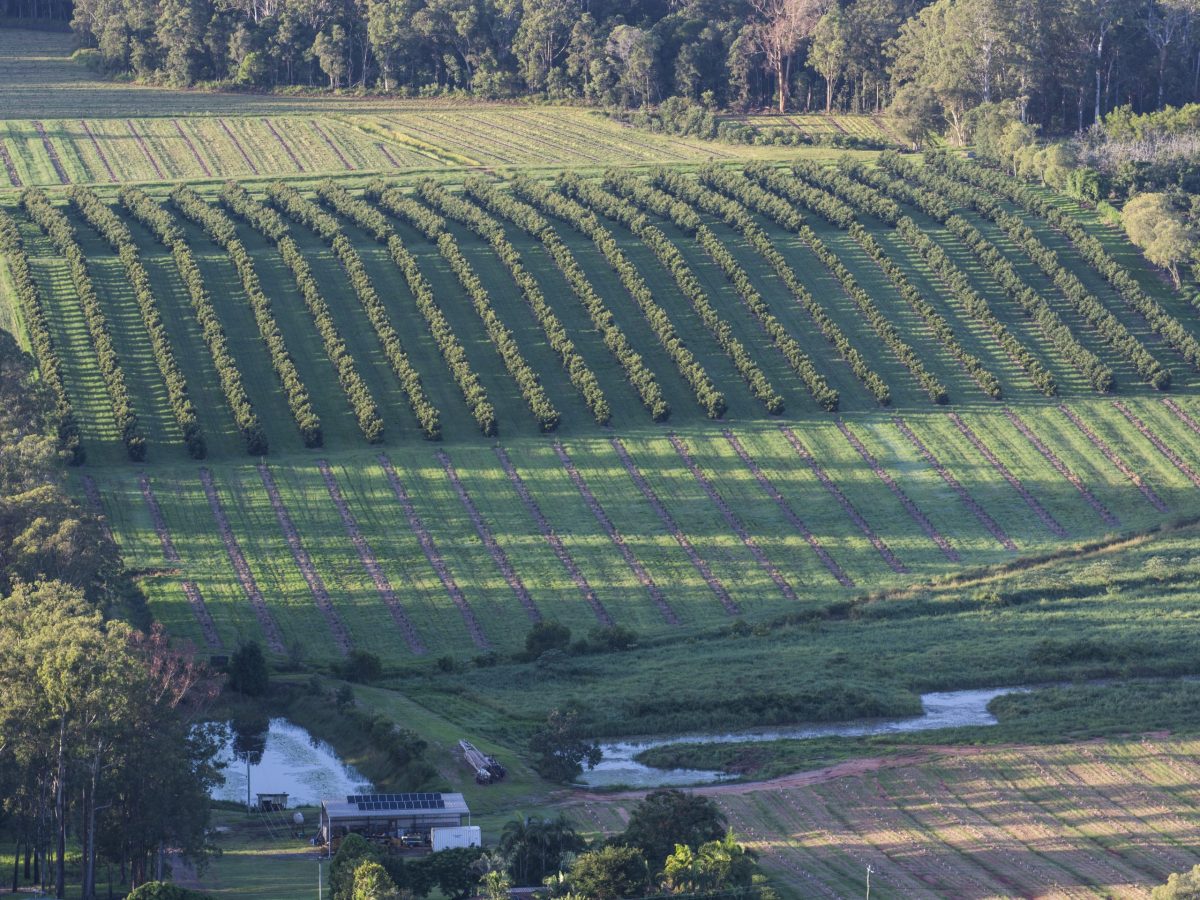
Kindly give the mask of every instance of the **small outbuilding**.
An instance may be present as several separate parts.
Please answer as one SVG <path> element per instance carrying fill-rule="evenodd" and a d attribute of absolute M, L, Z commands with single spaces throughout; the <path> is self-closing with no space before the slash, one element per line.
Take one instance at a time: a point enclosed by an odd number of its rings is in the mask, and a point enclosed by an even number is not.
<path fill-rule="evenodd" d="M 260 812 L 280 812 L 287 808 L 289 796 L 287 793 L 257 793 L 257 810 Z"/>
<path fill-rule="evenodd" d="M 470 824 L 470 811 L 461 793 L 352 794 L 343 800 L 331 799 L 321 800 L 320 823 L 316 843 L 325 846 L 331 857 L 344 837 L 352 833 L 359 834 L 372 841 L 389 845 L 397 849 L 431 850 L 431 831 L 436 828 L 453 828 Z"/>

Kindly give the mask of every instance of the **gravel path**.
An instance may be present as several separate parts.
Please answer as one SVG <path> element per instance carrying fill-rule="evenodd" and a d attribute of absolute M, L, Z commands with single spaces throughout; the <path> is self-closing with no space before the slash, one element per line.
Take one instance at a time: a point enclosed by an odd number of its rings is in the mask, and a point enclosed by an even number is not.
<path fill-rule="evenodd" d="M 667 601 L 661 590 L 614 525 L 578 470 L 565 448 L 560 442 L 555 442 L 554 450 L 574 484 L 597 520 L 647 593 L 668 624 L 679 625 L 679 619 Z"/>
<path fill-rule="evenodd" d="M 201 467 L 199 474 L 203 488 L 231 564 L 256 617 L 271 652 L 283 654 L 286 650 L 281 633 L 255 580 L 242 551 L 233 533 L 227 516 L 223 508 L 210 471 Z"/>
<path fill-rule="evenodd" d="M 364 536 L 344 497 L 327 460 L 321 459 L 317 463 L 329 495 L 356 550 L 364 569 L 368 574 L 413 653 L 422 654 L 427 651 L 424 645 L 407 615 L 387 576 L 383 571 L 373 550 Z"/>
<path fill-rule="evenodd" d="M 638 469 L 620 438 L 613 437 L 611 443 L 627 472 L 670 534 L 683 550 L 703 579 L 730 615 L 740 614 L 739 608 L 726 589 L 680 528 L 663 505 L 644 476 Z"/>
<path fill-rule="evenodd" d="M 561 539 L 555 532 L 532 496 L 503 447 L 495 446 L 494 451 L 506 475 L 521 499 L 527 511 L 537 524 L 540 532 L 568 573 L 572 581 L 592 610 L 598 621 L 602 626 L 610 627 L 614 625 L 614 621 L 601 602 Z"/>
<path fill-rule="evenodd" d="M 426 557 L 453 602 L 459 610 L 475 645 L 486 650 L 490 645 L 470 605 L 449 569 L 431 536 L 424 526 L 411 501 L 390 459 L 382 454 L 377 458 L 388 479 L 393 491 L 405 514 L 411 529 L 417 538 Z"/>
<path fill-rule="evenodd" d="M 332 599 L 308 552 L 301 541 L 299 533 L 284 504 L 269 468 L 263 463 L 257 467 L 262 482 L 297 567 L 308 585 L 313 599 L 326 621 L 340 652 L 347 656 L 353 646 L 349 634 L 334 606 Z"/>

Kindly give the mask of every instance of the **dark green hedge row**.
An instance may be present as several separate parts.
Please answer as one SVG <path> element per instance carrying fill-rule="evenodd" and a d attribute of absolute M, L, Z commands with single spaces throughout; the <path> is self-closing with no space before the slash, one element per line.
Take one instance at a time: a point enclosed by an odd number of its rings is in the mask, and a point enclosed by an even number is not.
<path fill-rule="evenodd" d="M 690 386 L 697 401 L 711 419 L 721 418 L 726 409 L 726 399 L 713 383 L 707 372 L 678 335 L 666 311 L 658 304 L 644 279 L 621 249 L 613 235 L 593 211 L 529 178 L 518 176 L 511 181 L 514 192 L 547 213 L 562 219 L 591 240 L 616 273 L 622 284 L 640 309 L 659 342 Z"/>
<path fill-rule="evenodd" d="M 1129 272 L 1107 253 L 1102 243 L 1051 201 L 1020 182 L 994 170 L 950 158 L 942 153 L 927 156 L 930 165 L 976 186 L 997 192 L 1032 214 L 1039 216 L 1067 236 L 1084 260 L 1108 281 L 1131 309 L 1140 314 L 1157 334 L 1195 368 L 1200 368 L 1200 344 L 1181 323 L 1145 292 Z"/>
<path fill-rule="evenodd" d="M 269 198 L 282 212 L 310 228 L 331 246 L 371 324 L 382 350 L 399 382 L 426 439 L 439 440 L 441 436 L 439 412 L 426 395 L 420 376 L 409 360 L 402 343 L 356 249 L 344 233 L 337 219 L 322 210 L 319 206 L 303 197 L 292 187 L 274 182 L 267 189 Z"/>
<path fill-rule="evenodd" d="M 373 180 L 366 188 L 367 196 L 390 212 L 413 225 L 437 245 L 439 251 L 470 298 L 473 306 L 506 369 L 517 384 L 542 431 L 553 432 L 560 422 L 560 415 L 547 394 L 536 372 L 524 357 L 510 330 L 495 311 L 488 291 L 461 250 L 455 238 L 447 229 L 444 218 L 380 180 Z"/>
<path fill-rule="evenodd" d="M 783 399 L 775 391 L 747 349 L 734 335 L 731 325 L 719 316 L 699 281 L 679 250 L 670 239 L 633 205 L 573 173 L 563 173 L 558 180 L 560 187 L 578 201 L 626 227 L 648 247 L 672 276 L 681 291 L 705 326 L 731 361 L 756 398 L 773 414 L 783 413 Z"/>
<path fill-rule="evenodd" d="M 753 286 L 748 275 L 729 250 L 699 218 L 697 208 L 716 214 L 743 233 L 753 247 L 768 261 L 804 306 L 817 306 L 790 267 L 763 232 L 738 203 L 713 193 L 696 182 L 665 169 L 657 169 L 651 173 L 649 188 L 632 178 L 609 176 L 610 182 L 640 204 L 670 218 L 684 231 L 692 234 L 705 252 L 722 270 L 748 308 L 790 366 L 799 376 L 818 405 L 829 412 L 838 409 L 840 397 L 818 370 L 809 356 L 774 314 L 767 302 Z M 850 355 L 843 354 L 851 363 L 852 368 L 882 404 L 889 402 L 888 387 L 845 342 Z M 819 314 L 814 316 L 823 334 L 841 350 L 835 337 L 842 337 L 839 330 L 833 338 L 824 326 L 833 324 L 818 307 Z"/>
<path fill-rule="evenodd" d="M 181 278 L 187 290 L 192 307 L 211 355 L 224 395 L 249 454 L 259 456 L 268 453 L 268 441 L 261 423 L 245 390 L 240 371 L 228 347 L 227 337 L 218 317 L 198 266 L 182 231 L 175 222 L 173 216 L 140 189 L 132 186 L 123 186 L 119 192 L 119 198 L 128 212 L 150 230 L 161 243 L 171 251 Z"/>
<path fill-rule="evenodd" d="M 93 286 L 84 255 L 78 244 L 74 229 L 64 214 L 53 206 L 44 193 L 34 188 L 26 188 L 20 196 L 20 203 L 30 217 L 48 236 L 66 262 L 74 290 L 83 312 L 101 375 L 109 397 L 115 423 L 131 460 L 140 461 L 146 458 L 146 441 L 140 430 L 138 419 L 131 400 L 123 371 L 110 334 L 105 316 Z"/>
<path fill-rule="evenodd" d="M 186 185 L 179 185 L 171 193 L 171 199 L 176 209 L 186 218 L 203 228 L 215 242 L 225 250 L 236 270 L 255 317 L 256 324 L 306 447 L 321 447 L 323 436 L 320 419 L 312 408 L 310 396 L 296 368 L 273 313 L 270 301 L 262 289 L 252 258 L 238 237 L 235 223 L 220 210 L 210 205 Z"/>
<path fill-rule="evenodd" d="M 831 250 L 806 223 L 797 232 L 822 263 L 838 280 L 882 342 L 892 351 L 935 404 L 946 404 L 949 398 L 947 389 L 925 366 L 921 356 L 905 341 L 868 292 L 857 281 L 835 252 Z M 812 186 L 776 167 L 752 164 L 744 171 L 765 188 L 781 196 L 786 197 L 826 219 L 836 226 L 848 230 L 857 223 L 854 211 L 850 206 L 824 190 Z"/>
<path fill-rule="evenodd" d="M 616 323 L 607 305 L 594 288 L 576 259 L 549 222 L 537 210 L 478 176 L 470 176 L 464 186 L 466 193 L 493 213 L 509 220 L 536 239 L 542 244 L 587 311 L 592 322 L 602 337 L 605 345 L 621 365 L 629 382 L 637 390 L 642 403 L 655 421 L 664 421 L 669 414 L 669 407 L 655 375 L 645 364 L 641 356 L 630 345 L 624 333 Z"/>
<path fill-rule="evenodd" d="M 49 388 L 54 398 L 59 445 L 67 453 L 71 465 L 81 465 L 85 461 L 86 453 L 80 438 L 79 428 L 63 377 L 63 363 L 53 340 L 41 295 L 33 276 L 26 251 L 16 224 L 4 210 L 0 209 L 0 251 L 6 258 L 25 326 L 38 364 L 40 376 Z"/>
<path fill-rule="evenodd" d="M 189 391 L 185 376 L 179 366 L 161 316 L 148 273 L 140 258 L 137 247 L 127 226 L 90 188 L 73 186 L 67 190 L 69 199 L 82 216 L 116 251 L 132 288 L 142 321 L 150 339 L 151 351 L 167 389 L 168 402 L 182 433 L 187 451 L 194 459 L 204 459 L 207 454 L 206 442 Z"/>
<path fill-rule="evenodd" d="M 431 179 L 424 179 L 417 184 L 417 192 L 421 199 L 445 216 L 464 224 L 487 242 L 509 271 L 546 336 L 551 347 L 559 356 L 572 383 L 583 398 L 597 423 L 605 426 L 611 419 L 611 407 L 593 371 L 577 350 L 567 331 L 547 301 L 535 277 L 525 268 L 519 251 L 508 239 L 502 226 L 493 218 L 474 204 L 450 193 Z"/>
<path fill-rule="evenodd" d="M 1156 389 L 1167 389 L 1172 376 L 1084 284 L 1061 263 L 1056 253 L 1042 242 L 1025 222 L 1004 210 L 996 200 L 983 194 L 977 189 L 957 182 L 933 170 L 919 171 L 907 161 L 898 162 L 889 159 L 888 165 L 919 182 L 928 191 L 975 210 L 984 217 L 996 223 L 1013 241 L 1052 281 L 1064 297 L 1114 351 L 1129 361 L 1143 378 Z M 1024 306 L 1031 302 L 1045 308 L 1045 301 L 1023 283 L 1003 255 L 973 227 L 959 216 L 952 216 L 946 222 L 990 268 L 1008 292 Z M 1111 373 L 1097 361 L 1089 367 L 1089 357 L 1095 357 L 1075 342 L 1075 348 L 1063 350 L 1068 359 L 1087 376 L 1098 390 L 1109 392 L 1116 385 Z M 1059 321 L 1062 330 L 1070 331 Z"/>
<path fill-rule="evenodd" d="M 793 175 L 812 186 L 827 192 L 859 212 L 864 212 L 894 226 L 903 213 L 897 203 L 864 185 L 858 184 L 826 165 L 809 160 L 803 160 L 792 163 Z"/>
<path fill-rule="evenodd" d="M 369 233 L 387 248 L 394 264 L 402 272 L 419 311 L 470 411 L 482 433 L 490 437 L 498 433 L 495 411 L 459 340 L 438 304 L 432 287 L 384 214 L 367 202 L 350 194 L 347 190 L 330 181 L 319 184 L 316 190 L 321 199 L 341 215 Z"/>
<path fill-rule="evenodd" d="M 855 375 L 882 406 L 890 403 L 890 389 L 883 378 L 870 367 L 865 358 L 852 344 L 838 325 L 804 285 L 791 266 L 747 210 L 755 209 L 798 235 L 806 227 L 804 217 L 784 200 L 767 192 L 741 175 L 723 167 L 711 165 L 701 169 L 698 183 L 664 169 L 653 172 L 652 181 L 677 197 L 685 198 L 689 203 L 719 217 L 742 234 L 756 251 L 768 261 L 796 299 L 813 319 L 822 335 L 848 364 Z M 771 326 L 764 322 L 764 326 L 774 338 Z"/>
<path fill-rule="evenodd" d="M 327 302 L 322 295 L 317 281 L 285 222 L 278 212 L 256 201 L 242 186 L 228 181 L 222 191 L 222 199 L 228 208 L 265 236 L 274 241 L 281 256 L 290 271 L 321 339 L 327 357 L 333 364 L 341 387 L 351 407 L 361 431 L 369 443 L 377 443 L 383 439 L 384 424 L 376 403 L 346 343 L 334 321 Z"/>

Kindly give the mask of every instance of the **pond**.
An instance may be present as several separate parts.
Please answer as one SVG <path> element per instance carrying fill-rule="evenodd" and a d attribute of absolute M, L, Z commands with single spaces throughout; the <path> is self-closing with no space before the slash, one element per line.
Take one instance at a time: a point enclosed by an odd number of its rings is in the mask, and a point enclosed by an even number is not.
<path fill-rule="evenodd" d="M 651 788 L 716 782 L 736 777 L 717 771 L 654 768 L 637 761 L 636 756 L 650 749 L 675 744 L 766 742 L 777 740 L 799 740 L 838 736 L 847 737 L 910 732 L 954 727 L 995 725 L 997 721 L 987 708 L 992 699 L 1008 694 L 1028 691 L 1026 687 L 929 693 L 922 695 L 922 716 L 822 725 L 806 725 L 768 730 L 648 738 L 601 743 L 603 758 L 595 768 L 582 774 L 577 782 L 592 787 L 626 786 L 636 788 Z"/>
<path fill-rule="evenodd" d="M 331 746 L 315 738 L 305 729 L 280 717 L 250 728 L 227 722 L 232 737 L 218 755 L 218 759 L 229 764 L 224 770 L 224 783 L 214 790 L 212 798 L 246 803 L 248 777 L 250 795 L 257 793 L 287 793 L 289 807 L 318 805 L 321 799 L 372 791 L 369 780 L 356 770 L 342 761 Z M 250 749 L 250 764 L 248 770 L 245 749 Z"/>

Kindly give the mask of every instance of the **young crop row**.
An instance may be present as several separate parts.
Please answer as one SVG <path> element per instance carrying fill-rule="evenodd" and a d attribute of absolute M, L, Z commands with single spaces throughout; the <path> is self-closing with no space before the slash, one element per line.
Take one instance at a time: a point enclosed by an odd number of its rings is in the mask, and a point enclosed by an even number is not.
<path fill-rule="evenodd" d="M 498 432 L 495 411 L 459 340 L 438 304 L 432 287 L 386 217 L 379 210 L 363 200 L 352 196 L 345 188 L 328 181 L 318 185 L 317 192 L 322 200 L 341 215 L 369 233 L 388 250 L 392 261 L 404 276 L 417 307 L 472 415 L 484 436 L 493 436 Z"/>
<path fill-rule="evenodd" d="M 573 173 L 560 173 L 558 185 L 577 201 L 626 227 L 647 246 L 671 275 L 697 315 L 729 358 L 754 395 L 772 415 L 783 413 L 783 399 L 775 391 L 751 354 L 735 336 L 729 323 L 720 317 L 694 273 L 675 244 L 631 204 Z"/>
<path fill-rule="evenodd" d="M 798 343 L 779 320 L 730 251 L 701 219 L 694 208 L 697 198 L 688 188 L 704 191 L 693 182 L 682 178 L 674 180 L 663 170 L 655 170 L 648 186 L 635 176 L 611 171 L 605 174 L 605 185 L 645 209 L 667 218 L 683 233 L 690 235 L 725 275 L 759 325 L 803 382 L 818 405 L 827 410 L 837 409 L 840 398 Z M 887 385 L 880 380 L 875 387 L 882 390 L 881 402 L 887 402 Z M 767 251 L 774 250 L 767 240 Z"/>
<path fill-rule="evenodd" d="M 258 329 L 305 445 L 309 447 L 320 446 L 323 438 L 320 420 L 313 408 L 308 391 L 300 376 L 277 323 L 269 300 L 262 288 L 250 254 L 238 237 L 235 225 L 224 213 L 210 205 L 185 185 L 178 185 L 170 195 L 175 207 L 184 217 L 203 228 L 213 241 L 224 249 L 234 266 L 253 311 Z"/>
<path fill-rule="evenodd" d="M 816 536 L 794 510 L 791 505 L 762 470 L 753 457 L 731 430 L 724 430 L 723 435 L 730 446 L 746 466 L 762 489 L 773 500 L 780 511 L 793 527 L 804 539 L 835 579 L 844 587 L 852 587 L 856 584 L 832 557 Z"/>
<path fill-rule="evenodd" d="M 669 414 L 670 409 L 655 375 L 646 365 L 641 356 L 630 345 L 624 333 L 616 323 L 607 305 L 594 288 L 576 259 L 552 226 L 538 211 L 478 176 L 472 176 L 464 183 L 466 193 L 491 212 L 512 222 L 541 243 L 584 307 L 606 346 L 623 368 L 627 379 L 637 391 L 642 403 L 655 421 L 663 421 Z"/>
<path fill-rule="evenodd" d="M 524 176 L 517 176 L 511 183 L 515 193 L 547 214 L 560 218 L 591 240 L 615 272 L 628 293 L 638 306 L 658 341 L 692 389 L 698 403 L 710 418 L 720 418 L 726 410 L 726 399 L 713 383 L 707 372 L 678 335 L 666 311 L 657 303 L 648 284 L 622 250 L 610 231 L 600 221 L 595 213 L 578 203 Z"/>
<path fill-rule="evenodd" d="M 898 573 L 907 573 L 908 569 L 874 530 L 862 515 L 853 505 L 841 489 L 828 474 L 816 458 L 801 441 L 792 428 L 782 425 L 780 431 L 794 451 L 809 468 L 813 474 L 825 489 L 834 499 L 863 535 L 872 545 L 892 570 Z"/>
<path fill-rule="evenodd" d="M 1189 465 L 1187 461 L 1165 441 L 1125 404 L 1118 400 L 1114 400 L 1113 405 L 1139 433 L 1143 435 L 1155 448 L 1165 458 L 1196 487 L 1200 487 L 1200 475 Z"/>
<path fill-rule="evenodd" d="M 961 483 L 940 461 L 916 434 L 903 418 L 897 416 L 893 418 L 894 424 L 928 464 L 951 490 L 958 496 L 960 500 L 1006 550 L 1017 551 L 1016 545 L 998 524 L 969 493 Z"/>
<path fill-rule="evenodd" d="M 426 439 L 437 440 L 441 438 L 440 415 L 426 394 L 419 374 L 412 364 L 358 253 L 336 219 L 302 196 L 292 187 L 276 182 L 268 186 L 268 195 L 272 202 L 287 215 L 309 227 L 331 246 L 371 324 L 382 350 L 404 391 L 410 406 Z"/>
<path fill-rule="evenodd" d="M 924 170 L 890 156 L 885 163 L 894 174 L 901 174 L 948 201 L 972 208 L 1001 227 L 1028 258 L 1047 275 L 1070 304 L 1115 352 L 1130 362 L 1147 383 L 1158 389 L 1168 388 L 1171 378 L 1170 374 L 1080 280 L 1060 262 L 1056 253 L 1044 245 L 1021 219 L 1004 211 L 999 203 L 976 190 L 930 170 Z M 1070 336 L 1069 330 L 1032 289 L 1023 283 L 1013 268 L 994 245 L 960 216 L 950 216 L 945 220 L 947 225 L 989 269 L 1002 287 L 1038 321 L 1047 335 L 1098 390 L 1108 393 L 1115 384 L 1111 371 Z"/>
<path fill-rule="evenodd" d="M 257 456 L 265 455 L 268 449 L 267 436 L 245 390 L 240 371 L 228 347 L 227 338 L 186 237 L 169 213 L 140 189 L 129 185 L 122 187 L 118 195 L 125 209 L 155 235 L 156 239 L 171 251 L 182 281 L 187 289 L 191 305 L 212 358 L 224 395 L 249 454 Z"/>
<path fill-rule="evenodd" d="M 461 250 L 455 238 L 447 229 L 443 218 L 414 200 L 376 179 L 367 186 L 367 196 L 390 212 L 411 224 L 437 245 L 439 251 L 470 298 L 473 306 L 506 369 L 517 384 L 542 431 L 549 432 L 557 429 L 561 416 L 545 391 L 536 372 L 523 356 L 512 333 L 494 309 L 487 289 Z"/>
<path fill-rule="evenodd" d="M 1068 237 L 1083 259 L 1105 278 L 1130 308 L 1140 314 L 1156 333 L 1194 367 L 1200 368 L 1200 343 L 1188 333 L 1184 326 L 1143 290 L 1137 282 L 1104 248 L 1101 242 L 1052 202 L 1021 183 L 999 172 L 952 159 L 944 154 L 929 154 L 926 159 L 930 165 L 974 186 L 1000 194 L 1027 211 L 1042 218 Z"/>
<path fill-rule="evenodd" d="M 70 184 L 71 180 L 62 162 L 57 149 L 47 133 L 42 121 L 34 121 L 32 124 L 40 139 L 57 177 L 62 184 Z"/>
<path fill-rule="evenodd" d="M 653 174 L 653 183 L 698 207 L 721 217 L 732 227 L 736 228 L 769 263 L 796 299 L 814 321 L 822 335 L 835 349 L 854 374 L 883 406 L 890 403 L 890 390 L 883 378 L 870 367 L 865 358 L 851 343 L 842 330 L 801 281 L 795 271 L 746 210 L 757 210 L 790 231 L 800 234 L 805 227 L 804 217 L 790 204 L 728 169 L 710 164 L 699 171 L 697 184 L 663 168 Z M 792 362 L 789 353 L 780 347 L 785 356 Z M 715 191 L 725 194 L 730 199 L 721 198 Z"/>
<path fill-rule="evenodd" d="M 728 591 L 700 554 L 663 504 L 645 477 L 640 471 L 626 448 L 619 438 L 613 437 L 610 442 L 618 457 L 631 479 L 671 536 L 681 548 L 701 577 L 720 602 L 729 615 L 740 615 L 740 609 Z"/>
<path fill-rule="evenodd" d="M 424 179 L 417 186 L 417 192 L 422 200 L 443 215 L 464 224 L 487 242 L 510 273 L 546 336 L 550 346 L 560 357 L 563 367 L 572 383 L 583 398 L 598 425 L 607 425 L 611 419 L 611 408 L 595 374 L 577 350 L 567 331 L 547 301 L 536 279 L 523 263 L 520 253 L 507 237 L 502 226 L 493 218 L 474 204 L 450 193 L 431 179 Z"/>
<path fill-rule="evenodd" d="M 204 459 L 207 453 L 206 444 L 184 374 L 179 366 L 162 318 L 149 276 L 142 262 L 132 236 L 124 222 L 90 189 L 74 185 L 68 193 L 71 202 L 84 218 L 117 252 L 133 291 L 143 324 L 149 337 L 151 351 L 167 389 L 168 401 L 182 433 L 187 452 L 195 459 Z"/>
<path fill-rule="evenodd" d="M 416 536 L 426 558 L 434 570 L 451 600 L 459 610 L 468 631 L 477 647 L 487 650 L 490 644 L 467 599 L 454 578 L 431 535 L 425 527 L 410 498 L 391 460 L 385 455 L 380 454 L 378 460 L 405 515 L 411 530 Z"/>
<path fill-rule="evenodd" d="M 114 419 L 130 460 L 141 461 L 146 457 L 146 441 L 141 432 L 120 361 L 116 352 L 103 310 L 95 291 L 83 252 L 79 246 L 74 229 L 65 215 L 53 206 L 40 190 L 28 188 L 21 193 L 20 203 L 30 217 L 49 237 L 67 264 L 74 291 L 82 309 L 99 369 L 109 397 Z"/>
<path fill-rule="evenodd" d="M 337 511 L 347 535 L 354 545 L 362 565 L 374 584 L 378 593 L 401 631 L 414 654 L 423 654 L 426 649 L 410 619 L 405 612 L 396 592 L 361 530 L 343 495 L 332 469 L 326 460 L 320 459 L 317 464 L 328 494 Z"/>
<path fill-rule="evenodd" d="M 23 187 L 23 182 L 19 175 L 7 146 L 0 137 L 0 161 L 3 165 L 8 179 L 11 186 L 16 187 Z"/>
<path fill-rule="evenodd" d="M 797 232 L 825 267 L 841 284 L 844 290 L 881 340 L 907 368 L 921 387 L 935 403 L 942 404 L 948 402 L 948 393 L 944 385 L 928 371 L 919 355 L 900 335 L 896 328 L 836 254 L 805 223 Z M 773 167 L 756 165 L 747 167 L 746 172 L 765 188 L 808 208 L 840 227 L 847 228 L 855 221 L 853 211 L 845 204 L 823 191 L 815 189 Z M 850 213 L 848 220 L 842 211 Z"/>
<path fill-rule="evenodd" d="M 333 364 L 339 381 L 364 436 L 370 444 L 382 441 L 384 424 L 376 403 L 333 319 L 328 303 L 322 295 L 315 277 L 284 221 L 276 211 L 259 203 L 240 185 L 229 181 L 222 190 L 222 198 L 229 209 L 274 243 L 290 271 L 322 341 L 326 355 Z"/>
<path fill-rule="evenodd" d="M 1063 403 L 1058 409 L 1110 463 L 1127 478 L 1158 511 L 1163 513 L 1167 512 L 1167 506 L 1158 496 L 1151 486 L 1122 459 L 1080 416 Z"/>
<path fill-rule="evenodd" d="M 504 550 L 496 540 L 492 531 L 468 492 L 449 456 L 442 451 L 438 451 L 436 456 L 470 520 L 479 539 L 515 596 L 525 610 L 531 622 L 536 623 L 542 621 L 543 617 L 522 578 L 516 571 Z"/>
<path fill-rule="evenodd" d="M 679 619 L 668 603 L 660 588 L 634 553 L 607 514 L 575 465 L 567 450 L 561 443 L 556 441 L 554 445 L 554 450 L 568 475 L 596 519 L 639 582 L 646 590 L 651 600 L 659 610 L 667 624 L 678 625 Z"/>
<path fill-rule="evenodd" d="M 922 319 L 937 339 L 970 375 L 988 396 L 998 400 L 1002 393 L 1000 381 L 979 359 L 962 345 L 948 321 L 909 280 L 901 267 L 866 228 L 857 220 L 848 226 L 847 232 L 882 271 L 901 296 Z M 833 173 L 823 167 L 795 164 L 792 169 L 798 176 L 849 204 L 858 211 L 873 215 L 894 227 L 900 217 L 899 207 L 890 199 L 842 175 Z"/>
<path fill-rule="evenodd" d="M 719 492 L 711 479 L 700 466 L 685 443 L 676 434 L 671 434 L 667 437 L 680 459 L 707 496 L 717 508 L 727 525 L 736 535 L 753 557 L 759 566 L 779 589 L 786 599 L 794 603 L 799 603 L 799 598 L 778 567 L 771 561 L 758 543 Z"/>
<path fill-rule="evenodd" d="M 37 361 L 40 376 L 54 398 L 56 427 L 59 445 L 68 455 L 72 465 L 82 465 L 87 454 L 81 441 L 78 423 L 63 377 L 63 362 L 52 336 L 41 293 L 33 276 L 27 253 L 16 224 L 6 211 L 0 209 L 0 254 L 4 255 L 15 290 L 17 303 Z"/>
<path fill-rule="evenodd" d="M 601 626 L 610 627 L 614 622 L 561 539 L 555 531 L 521 477 L 505 449 L 497 444 L 493 449 L 502 469 L 547 543 L 567 571 L 572 581 L 590 607 Z"/>
<path fill-rule="evenodd" d="M 324 618 L 338 648 L 342 655 L 348 655 L 352 646 L 350 634 L 334 606 L 333 601 L 321 576 L 317 570 L 283 501 L 272 474 L 266 464 L 260 463 L 257 468 L 264 488 L 297 568 L 308 586 L 313 600 Z"/>
<path fill-rule="evenodd" d="M 199 474 L 202 486 L 228 558 L 240 585 L 250 604 L 269 648 L 273 652 L 280 654 L 285 653 L 285 644 L 277 622 L 259 588 L 229 521 L 220 499 L 213 477 L 208 469 L 201 468 Z"/>

